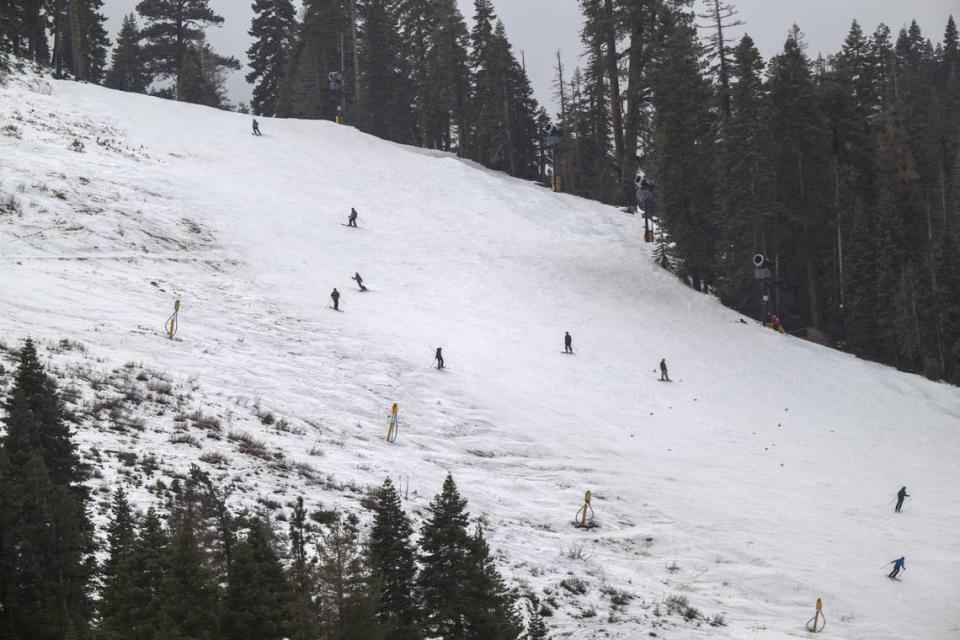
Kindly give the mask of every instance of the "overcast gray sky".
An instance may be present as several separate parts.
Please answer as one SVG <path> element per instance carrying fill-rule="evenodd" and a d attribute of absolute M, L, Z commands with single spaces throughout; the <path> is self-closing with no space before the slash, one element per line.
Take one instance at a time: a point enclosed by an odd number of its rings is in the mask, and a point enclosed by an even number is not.
<path fill-rule="evenodd" d="M 915 18 L 926 36 L 936 42 L 941 40 L 948 15 L 952 12 L 960 19 L 960 0 L 731 0 L 737 7 L 745 25 L 737 30 L 736 37 L 747 31 L 753 38 L 767 59 L 782 46 L 790 26 L 796 22 L 806 35 L 809 56 L 815 57 L 819 51 L 829 55 L 839 49 L 853 19 L 857 19 L 866 32 L 872 32 L 880 22 L 886 23 L 895 32 Z M 556 50 L 560 50 L 566 67 L 572 69 L 578 62 L 581 51 L 579 32 L 581 21 L 577 0 L 493 0 L 517 54 L 524 53 L 528 72 L 534 85 L 538 100 L 552 108 L 554 104 L 552 84 Z M 209 4 L 225 18 L 223 28 L 209 30 L 209 40 L 218 51 L 235 56 L 245 64 L 250 39 L 247 32 L 252 14 L 249 0 L 211 0 Z M 138 0 L 106 0 L 104 10 L 109 19 L 108 27 L 113 35 L 118 29 L 123 15 L 134 10 Z M 244 79 L 246 70 L 232 74 L 229 83 L 230 96 L 236 102 L 249 100 L 250 90 Z M 473 14 L 473 0 L 457 0 L 469 23 Z M 704 0 L 697 0 L 698 7 L 702 7 Z"/>

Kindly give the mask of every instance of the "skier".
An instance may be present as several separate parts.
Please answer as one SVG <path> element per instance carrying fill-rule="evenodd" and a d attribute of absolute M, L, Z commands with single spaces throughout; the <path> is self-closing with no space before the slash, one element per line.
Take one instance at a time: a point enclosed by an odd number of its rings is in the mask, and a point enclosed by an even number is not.
<path fill-rule="evenodd" d="M 330 296 L 333 302 L 333 308 L 335 311 L 339 311 L 339 306 L 340 294 L 338 290 L 334 288 Z"/>
<path fill-rule="evenodd" d="M 662 359 L 660 363 L 660 373 L 661 371 L 660 381 L 671 381 L 669 377 L 668 372 L 667 365 L 665 359 Z"/>
<path fill-rule="evenodd" d="M 905 497 L 910 497 L 906 490 L 905 486 L 898 491 L 897 496 L 897 503 L 895 508 L 895 512 L 897 513 L 901 512 L 901 508 L 903 504 Z"/>
<path fill-rule="evenodd" d="M 348 226 L 353 227 L 358 227 L 357 222 L 358 214 L 355 208 L 351 208 L 351 212 L 348 219 Z"/>
<path fill-rule="evenodd" d="M 444 370 L 444 361 L 442 353 L 442 347 L 437 347 L 435 354 L 435 360 L 437 363 L 437 369 Z"/>
<path fill-rule="evenodd" d="M 351 278 L 356 281 L 358 285 L 361 292 L 369 290 L 364 286 L 362 278 L 358 272 Z"/>
<path fill-rule="evenodd" d="M 888 564 L 893 564 L 894 566 L 893 570 L 888 574 L 888 578 L 895 579 L 901 570 L 901 569 L 905 571 L 905 557 L 900 557 L 900 558 Z"/>
<path fill-rule="evenodd" d="M 785 330 L 783 326 L 780 318 L 778 314 L 773 314 L 771 318 L 771 322 L 772 328 L 776 331 L 780 333 L 785 333 Z"/>
<path fill-rule="evenodd" d="M 572 338 L 569 332 L 565 332 L 564 342 L 565 346 L 565 353 L 573 354 L 572 343 Z"/>
<path fill-rule="evenodd" d="M 259 124 L 257 120 L 254 118 L 252 122 L 253 135 L 260 136 L 262 135 L 259 128 Z"/>

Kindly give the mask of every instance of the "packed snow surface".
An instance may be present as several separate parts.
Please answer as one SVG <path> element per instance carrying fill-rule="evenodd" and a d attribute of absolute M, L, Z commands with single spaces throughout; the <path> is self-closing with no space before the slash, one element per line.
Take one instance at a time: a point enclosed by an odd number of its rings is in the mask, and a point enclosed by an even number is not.
<path fill-rule="evenodd" d="M 243 417 L 244 430 L 343 485 L 372 486 L 390 476 L 408 491 L 407 508 L 418 517 L 451 470 L 476 517 L 482 517 L 508 579 L 556 606 L 548 622 L 557 638 L 669 638 L 795 638 L 809 635 L 803 628 L 822 596 L 830 638 L 956 640 L 960 632 L 960 391 L 765 329 L 684 286 L 652 262 L 641 221 L 612 208 L 519 181 L 448 155 L 395 145 L 328 122 L 261 119 L 262 137 L 252 136 L 248 116 L 30 76 L 0 88 L 0 314 L 8 347 L 31 335 L 43 341 L 78 340 L 105 371 L 131 361 L 193 384 L 217 412 L 257 405 L 302 426 L 289 434 Z M 322 484 L 276 480 L 261 460 L 234 452 L 222 439 L 177 445 L 148 417 L 148 429 L 136 440 L 80 426 L 81 448 L 128 447 L 180 471 L 211 450 L 230 455 L 229 478 L 285 505 L 298 494 L 359 511 L 357 500 Z M 669 614 L 664 600 L 683 595 L 706 618 L 724 614 L 726 627 Z M 570 525 L 587 489 L 593 490 L 597 527 L 582 531 Z M 169 341 L 162 331 L 176 297 L 182 300 L 178 337 Z M 390 405 L 400 406 L 400 435 L 395 445 L 384 441 Z M 886 579 L 887 563 L 903 554 L 907 568 L 900 582 Z M 658 383 L 655 368 L 666 357 L 674 383 Z M 912 496 L 895 515 L 892 498 L 903 484 Z M 342 314 L 327 307 L 332 288 L 342 291 Z M 343 227 L 351 206 L 360 211 L 360 229 Z M 437 346 L 442 346 L 448 370 L 430 368 Z M 574 335 L 575 356 L 562 354 L 564 330 Z M 350 278 L 357 271 L 371 290 L 361 294 Z M 634 596 L 620 608 L 610 602 L 618 591 Z M 570 588 L 572 576 L 582 578 L 584 594 Z"/>

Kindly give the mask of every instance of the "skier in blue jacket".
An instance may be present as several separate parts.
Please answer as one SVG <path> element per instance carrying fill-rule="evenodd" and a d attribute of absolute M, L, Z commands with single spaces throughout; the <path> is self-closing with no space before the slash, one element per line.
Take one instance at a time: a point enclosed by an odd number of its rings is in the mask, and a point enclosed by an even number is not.
<path fill-rule="evenodd" d="M 894 567 L 890 574 L 888 574 L 888 578 L 896 578 L 900 571 L 903 570 L 905 571 L 905 557 L 900 557 L 900 558 L 888 564 L 894 564 Z"/>
<path fill-rule="evenodd" d="M 262 135 L 259 128 L 259 124 L 257 120 L 255 118 L 252 120 L 252 124 L 253 134 L 257 136 L 261 136 Z"/>

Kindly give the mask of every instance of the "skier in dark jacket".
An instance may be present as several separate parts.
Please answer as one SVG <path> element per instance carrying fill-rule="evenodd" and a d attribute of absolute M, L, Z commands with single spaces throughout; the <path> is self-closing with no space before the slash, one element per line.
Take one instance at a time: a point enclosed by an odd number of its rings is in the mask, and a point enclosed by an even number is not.
<path fill-rule="evenodd" d="M 358 227 L 357 222 L 358 214 L 355 208 L 351 208 L 350 214 L 348 218 L 348 226 L 353 227 Z"/>
<path fill-rule="evenodd" d="M 900 571 L 903 570 L 905 571 L 905 557 L 900 557 L 900 558 L 888 564 L 893 564 L 894 566 L 893 570 L 888 575 L 889 578 L 896 578 Z"/>
<path fill-rule="evenodd" d="M 259 124 L 257 120 L 253 118 L 252 125 L 253 134 L 257 136 L 261 136 L 262 135 L 259 128 Z"/>
<path fill-rule="evenodd" d="M 660 381 L 670 381 L 668 373 L 667 365 L 665 359 L 662 359 L 659 365 L 661 374 L 660 377 Z"/>
<path fill-rule="evenodd" d="M 339 311 L 339 306 L 340 294 L 338 290 L 334 288 L 330 296 L 332 300 L 333 304 L 333 308 L 335 311 Z"/>
<path fill-rule="evenodd" d="M 363 282 L 362 278 L 358 272 L 351 278 L 356 281 L 361 292 L 368 291 Z"/>
<path fill-rule="evenodd" d="M 435 354 L 435 360 L 437 364 L 437 369 L 444 369 L 444 361 L 442 353 L 442 347 L 437 347 Z"/>
<path fill-rule="evenodd" d="M 565 346 L 565 353 L 573 354 L 572 343 L 572 338 L 569 332 L 565 332 L 564 342 Z"/>
<path fill-rule="evenodd" d="M 897 503 L 895 509 L 897 513 L 901 512 L 901 508 L 906 497 L 910 497 L 906 490 L 905 486 L 898 491 L 897 496 Z"/>

